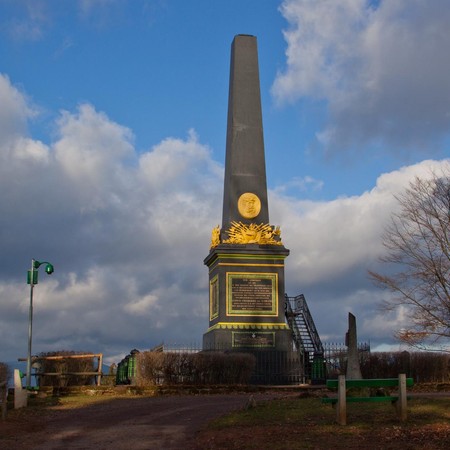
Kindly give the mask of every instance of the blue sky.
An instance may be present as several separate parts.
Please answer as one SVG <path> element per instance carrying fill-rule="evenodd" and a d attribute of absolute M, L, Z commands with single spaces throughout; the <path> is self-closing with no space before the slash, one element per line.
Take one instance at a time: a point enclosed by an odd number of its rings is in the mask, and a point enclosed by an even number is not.
<path fill-rule="evenodd" d="M 12 360 L 26 352 L 28 288 L 23 281 L 32 257 L 53 261 L 56 273 L 48 278 L 42 273 L 36 292 L 34 351 L 67 349 L 103 352 L 112 362 L 134 348 L 146 349 L 161 342 L 199 342 L 207 328 L 208 276 L 202 260 L 208 254 L 211 229 L 220 223 L 228 93 L 230 47 L 233 37 L 239 33 L 257 35 L 271 223 L 281 226 L 284 244 L 292 251 L 286 262 L 286 288 L 289 295 L 305 294 L 323 340 L 343 341 L 349 310 L 359 318 L 360 337 L 377 345 L 395 345 L 391 334 L 406 318 L 405 310 L 387 317 L 378 311 L 378 303 L 389 295 L 372 286 L 365 271 L 379 268 L 377 258 L 383 254 L 379 236 L 396 206 L 393 195 L 403 190 L 413 176 L 441 166 L 449 155 L 450 97 L 449 17 L 450 5 L 445 1 L 398 0 L 371 2 L 360 0 L 225 0 L 134 0 L 24 1 L 0 0 L 0 198 L 0 314 L 1 360 Z"/>

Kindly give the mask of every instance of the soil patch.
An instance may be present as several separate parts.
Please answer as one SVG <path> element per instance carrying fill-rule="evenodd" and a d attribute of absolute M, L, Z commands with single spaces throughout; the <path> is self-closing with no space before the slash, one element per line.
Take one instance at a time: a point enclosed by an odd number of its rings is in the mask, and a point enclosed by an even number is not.
<path fill-rule="evenodd" d="M 108 449 L 185 449 L 194 446 L 193 441 L 196 432 L 210 420 L 240 408 L 244 408 L 250 398 L 250 394 L 228 394 L 222 395 L 176 396 L 94 399 L 86 406 L 56 405 L 44 408 L 26 408 L 10 412 L 6 421 L 0 423 L 0 448 L 25 450 L 34 449 L 85 449 L 92 448 L 97 450 Z M 274 397 L 274 393 L 252 394 L 257 401 L 264 401 Z"/>

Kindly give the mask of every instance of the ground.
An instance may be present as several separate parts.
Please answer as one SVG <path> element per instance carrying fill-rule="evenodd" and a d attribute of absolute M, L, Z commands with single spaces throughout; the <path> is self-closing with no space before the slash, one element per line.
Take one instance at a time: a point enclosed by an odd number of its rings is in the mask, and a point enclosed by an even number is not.
<path fill-rule="evenodd" d="M 417 449 L 426 450 L 446 448 L 450 438 L 450 423 L 418 429 L 392 426 L 391 412 L 386 423 L 379 423 L 361 431 L 350 424 L 346 427 L 339 427 L 333 423 L 328 412 L 326 417 L 307 418 L 300 423 L 273 422 L 265 426 L 254 426 L 250 429 L 251 439 L 249 439 L 249 428 L 240 425 L 218 430 L 207 426 L 210 421 L 231 411 L 251 407 L 253 403 L 260 404 L 275 398 L 300 397 L 298 392 L 270 391 L 263 393 L 196 395 L 177 395 L 153 397 L 97 397 L 87 402 L 57 402 L 52 406 L 44 408 L 28 408 L 9 412 L 7 422 L 0 422 L 0 448 L 25 450 L 34 449 L 137 449 L 175 449 L 192 450 L 253 448 L 260 450 L 308 448 L 313 449 L 343 448 L 348 449 Z"/>
<path fill-rule="evenodd" d="M 249 399 L 249 394 L 228 394 L 226 395 L 207 395 L 119 398 L 102 399 L 84 407 L 66 405 L 56 405 L 49 408 L 25 409 L 14 411 L 9 414 L 6 422 L 0 422 L 0 447 L 12 450 L 77 448 L 78 449 L 124 449 L 128 450 L 143 449 L 180 449 L 195 448 L 194 438 L 197 431 L 210 420 L 234 410 L 245 407 Z M 255 400 L 261 401 L 274 396 L 270 394 L 255 394 Z"/>

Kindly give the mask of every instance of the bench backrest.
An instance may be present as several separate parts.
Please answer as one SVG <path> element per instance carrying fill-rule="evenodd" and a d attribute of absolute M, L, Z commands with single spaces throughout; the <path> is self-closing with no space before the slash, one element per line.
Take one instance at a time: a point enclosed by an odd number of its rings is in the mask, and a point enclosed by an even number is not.
<path fill-rule="evenodd" d="M 375 388 L 380 387 L 398 387 L 399 382 L 399 378 L 390 378 L 386 379 L 346 379 L 346 388 L 355 387 L 371 387 Z M 327 380 L 326 383 L 327 388 L 338 388 L 338 380 Z M 406 386 L 410 387 L 414 385 L 413 378 L 406 378 Z"/>

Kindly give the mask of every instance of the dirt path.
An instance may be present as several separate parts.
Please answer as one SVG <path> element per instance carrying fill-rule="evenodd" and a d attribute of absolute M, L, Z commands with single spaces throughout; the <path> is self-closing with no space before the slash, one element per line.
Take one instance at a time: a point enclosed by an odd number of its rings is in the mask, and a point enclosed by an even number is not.
<path fill-rule="evenodd" d="M 176 450 L 201 450 L 195 446 L 197 432 L 211 420 L 235 410 L 245 407 L 252 395 L 248 394 L 201 395 L 152 397 L 108 397 L 100 399 L 81 407 L 67 404 L 44 408 L 26 408 L 12 412 L 5 422 L 0 421 L 0 449 L 11 450 L 91 449 L 98 450 L 137 450 L 141 449 Z M 271 392 L 252 394 L 257 403 L 275 398 L 285 397 L 299 394 L 292 392 Z M 422 397 L 434 396 L 449 397 L 450 393 L 414 393 L 413 396 Z"/>
<path fill-rule="evenodd" d="M 27 425 L 21 428 L 16 427 L 15 433 L 10 427 L 8 434 L 8 423 L 0 425 L 0 447 L 13 450 L 46 449 L 92 449 L 99 450 L 124 449 L 128 450 L 149 449 L 182 449 L 187 450 L 193 448 L 192 442 L 196 432 L 210 420 L 245 406 L 249 400 L 250 394 L 228 394 L 226 395 L 156 397 L 144 398 L 116 398 L 95 403 L 85 407 L 73 409 L 54 409 L 49 411 L 42 417 L 37 416 L 29 418 Z M 257 394 L 253 396 L 257 402 L 274 397 L 269 394 Z M 1 433 L 2 427 L 7 433 Z"/>

